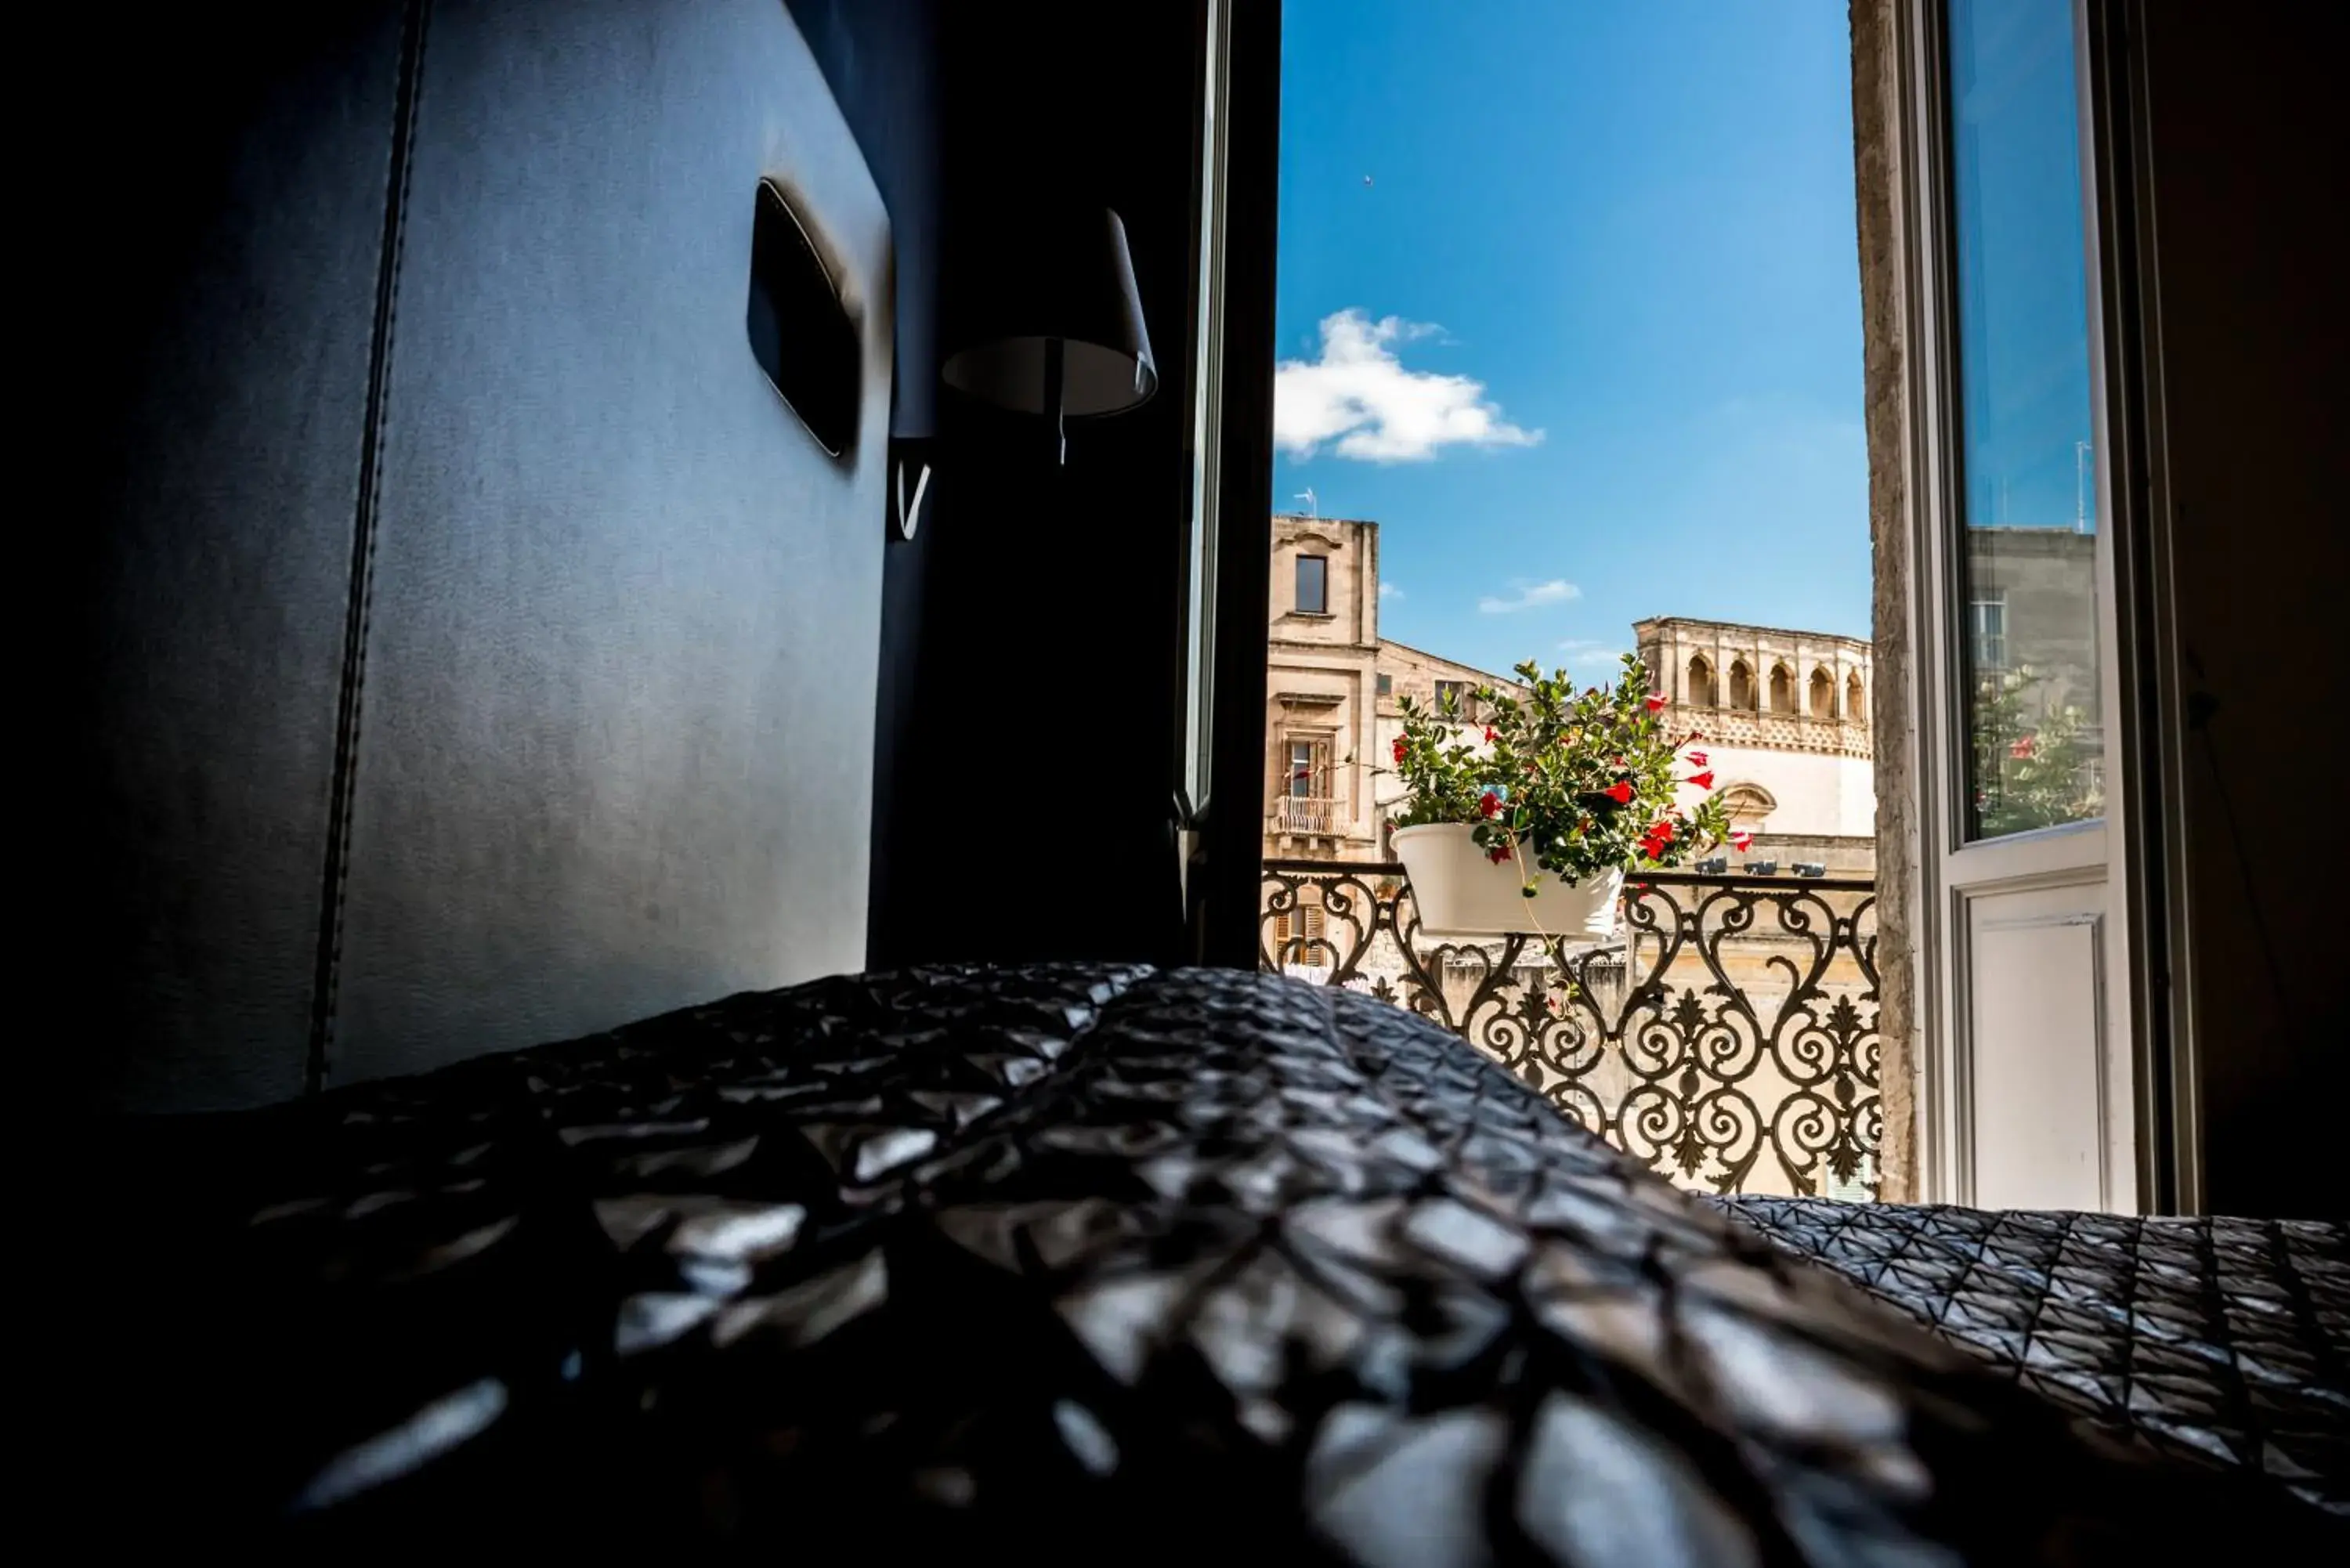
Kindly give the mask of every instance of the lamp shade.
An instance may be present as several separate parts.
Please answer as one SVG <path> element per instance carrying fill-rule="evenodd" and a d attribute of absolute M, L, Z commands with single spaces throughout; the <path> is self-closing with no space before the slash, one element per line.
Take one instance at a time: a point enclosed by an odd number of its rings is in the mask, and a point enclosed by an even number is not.
<path fill-rule="evenodd" d="M 1008 214 L 958 269 L 956 343 L 942 367 L 942 379 L 952 388 L 1005 410 L 1050 417 L 1093 417 L 1120 413 L 1146 402 L 1157 389 L 1157 376 L 1122 222 L 1114 211 L 1097 208 Z"/>

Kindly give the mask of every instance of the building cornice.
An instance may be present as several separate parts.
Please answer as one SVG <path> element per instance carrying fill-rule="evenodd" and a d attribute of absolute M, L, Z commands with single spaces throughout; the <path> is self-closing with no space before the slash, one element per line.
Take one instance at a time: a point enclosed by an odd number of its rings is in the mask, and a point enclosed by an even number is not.
<path fill-rule="evenodd" d="M 1522 691 L 1527 689 L 1514 676 L 1499 675 L 1392 639 L 1382 639 L 1377 646 L 1381 649 L 1392 648 L 1440 665 L 1482 678 L 1486 681 L 1496 686 Z"/>
<path fill-rule="evenodd" d="M 1359 641 L 1338 641 L 1287 638 L 1275 635 L 1268 637 L 1268 647 L 1315 651 L 1336 655 L 1358 655 L 1377 652 L 1379 644 Z"/>
<path fill-rule="evenodd" d="M 1868 639 L 1825 632 L 1742 623 L 1721 622 L 1681 617 L 1655 617 L 1634 621 L 1633 628 L 1640 640 L 1645 641 L 1666 628 L 1698 630 L 1712 634 L 1730 633 L 1804 642 L 1833 644 L 1869 653 L 1874 646 Z"/>

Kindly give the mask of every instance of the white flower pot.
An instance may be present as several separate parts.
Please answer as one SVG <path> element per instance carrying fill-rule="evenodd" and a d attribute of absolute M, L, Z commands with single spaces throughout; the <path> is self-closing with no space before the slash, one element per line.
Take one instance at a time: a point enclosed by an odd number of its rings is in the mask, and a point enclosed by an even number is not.
<path fill-rule="evenodd" d="M 1474 841 L 1471 826 L 1437 823 L 1398 829 L 1391 837 L 1395 851 L 1406 868 L 1423 935 L 1441 940 L 1538 932 L 1578 942 L 1612 937 L 1623 879 L 1621 870 L 1610 870 L 1568 885 L 1551 873 L 1538 871 L 1535 897 L 1525 898 L 1517 857 L 1495 864 Z"/>

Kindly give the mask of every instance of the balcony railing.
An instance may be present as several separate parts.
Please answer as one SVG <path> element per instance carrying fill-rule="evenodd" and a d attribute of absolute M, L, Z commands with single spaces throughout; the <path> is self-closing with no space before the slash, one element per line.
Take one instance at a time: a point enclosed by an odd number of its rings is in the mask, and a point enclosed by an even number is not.
<path fill-rule="evenodd" d="M 1273 833 L 1290 835 L 1335 836 L 1341 815 L 1337 802 L 1328 798 L 1284 795 L 1277 798 L 1271 820 Z"/>
<path fill-rule="evenodd" d="M 1568 951 L 1564 975 L 1531 934 L 1454 943 L 1424 939 L 1400 865 L 1269 860 L 1264 868 L 1260 931 L 1263 967 L 1357 990 L 1404 1006 L 1456 1033 L 1531 1084 L 1582 1125 L 1684 1186 L 1712 1191 L 1875 1197 L 1882 1132 L 1874 883 L 1865 880 L 1653 873 L 1627 886 L 1616 939 Z"/>

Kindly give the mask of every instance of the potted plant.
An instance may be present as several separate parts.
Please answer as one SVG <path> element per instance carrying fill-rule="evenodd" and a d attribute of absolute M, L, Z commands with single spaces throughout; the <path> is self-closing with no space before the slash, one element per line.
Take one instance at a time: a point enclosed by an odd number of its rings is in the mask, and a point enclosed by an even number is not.
<path fill-rule="evenodd" d="M 1533 931 L 1560 958 L 1559 942 L 1610 935 L 1625 872 L 1676 867 L 1727 839 L 1743 850 L 1749 838 L 1730 829 L 1722 797 L 1714 792 L 1691 809 L 1678 804 L 1685 785 L 1713 792 L 1713 777 L 1696 734 L 1675 738 L 1664 718 L 1667 699 L 1648 691 L 1645 668 L 1628 653 L 1616 686 L 1577 689 L 1563 670 L 1545 679 L 1532 660 L 1518 666 L 1523 695 L 1481 686 L 1466 713 L 1450 698 L 1436 709 L 1402 696 L 1403 731 L 1393 746 L 1393 773 L 1407 787 L 1391 842 L 1410 882 L 1423 932 L 1439 937 L 1479 937 Z"/>

